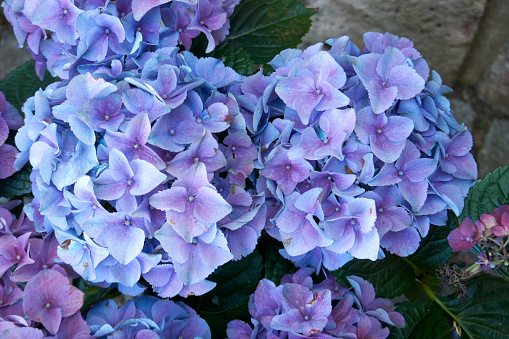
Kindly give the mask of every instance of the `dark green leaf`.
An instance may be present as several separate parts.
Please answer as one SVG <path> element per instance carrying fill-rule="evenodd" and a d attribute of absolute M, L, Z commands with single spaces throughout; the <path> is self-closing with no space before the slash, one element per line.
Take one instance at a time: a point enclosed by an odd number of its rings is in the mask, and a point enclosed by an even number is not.
<path fill-rule="evenodd" d="M 496 270 L 496 271 L 500 276 L 508 281 L 509 281 L 509 271 L 507 267 L 501 267 L 497 269 Z"/>
<path fill-rule="evenodd" d="M 436 226 L 432 225 L 427 236 L 422 240 L 419 249 L 412 255 L 407 258 L 422 271 L 434 271 L 439 266 L 446 262 L 450 258 L 452 251 L 448 243 L 447 237 L 451 231 L 456 228 L 455 217 L 452 212 L 449 212 L 449 219 L 447 225 L 443 226 Z"/>
<path fill-rule="evenodd" d="M 40 80 L 35 71 L 35 61 L 32 60 L 11 71 L 7 76 L 0 84 L 0 89 L 4 94 L 7 100 L 19 110 L 20 110 L 26 100 L 30 97 L 34 95 L 39 88 L 45 89 L 50 84 L 58 80 L 57 78 L 53 78 L 49 72 L 46 72 L 42 81 Z"/>
<path fill-rule="evenodd" d="M 460 217 L 461 221 L 467 217 L 470 217 L 474 222 L 479 219 L 480 215 L 484 213 L 491 213 L 496 208 L 502 205 L 509 204 L 509 165 L 505 167 L 497 169 L 493 172 L 487 175 L 485 179 L 475 184 L 471 189 L 465 201 L 465 206 Z"/>
<path fill-rule="evenodd" d="M 31 166 L 27 165 L 20 171 L 15 173 L 11 176 L 5 179 L 0 180 L 0 197 L 12 198 L 17 196 L 21 196 L 27 194 L 31 192 L 31 186 L 32 184 L 30 180 Z"/>
<path fill-rule="evenodd" d="M 207 46 L 207 37 L 203 34 L 201 34 L 194 39 L 190 51 L 196 56 L 200 58 L 203 57 L 213 57 L 219 59 L 227 66 L 232 68 L 239 73 L 246 76 L 252 75 L 254 71 L 254 64 L 249 55 L 237 42 L 228 40 L 220 44 L 210 53 L 206 53 L 204 52 Z"/>
<path fill-rule="evenodd" d="M 222 311 L 216 312 L 202 311 L 198 314 L 209 324 L 213 338 L 223 339 L 226 338 L 226 334 L 227 324 L 231 321 L 237 319 L 241 320 L 247 323 L 250 323 L 250 316 L 247 303 L 243 303 L 233 308 Z"/>
<path fill-rule="evenodd" d="M 409 338 L 416 339 L 427 339 L 432 338 L 434 339 L 449 338 L 449 334 L 453 331 L 452 322 L 451 318 L 436 304 L 429 304 L 425 302 L 405 302 L 397 305 L 396 311 L 402 314 L 405 319 L 405 328 L 399 328 L 393 327 L 389 336 L 392 339 L 405 339 Z"/>
<path fill-rule="evenodd" d="M 466 301 L 462 302 L 454 298 L 442 298 L 444 304 L 455 316 L 464 332 L 471 338 L 476 338 L 505 339 L 509 338 L 509 290 L 507 282 L 500 278 L 489 275 L 482 275 L 471 279 L 467 281 L 468 292 Z"/>
<path fill-rule="evenodd" d="M 259 281 L 262 277 L 262 257 L 256 249 L 252 254 L 238 261 L 232 261 L 220 267 L 206 279 L 216 282 L 217 286 L 210 292 L 204 295 L 203 308 L 209 310 L 213 308 L 222 310 L 235 307 L 248 300 L 250 295 L 254 292 Z"/>
<path fill-rule="evenodd" d="M 261 64 L 268 62 L 281 51 L 287 48 L 294 48 L 301 42 L 301 38 L 307 33 L 311 24 L 310 17 L 315 14 L 315 10 L 306 8 L 301 2 L 294 0 L 243 0 L 235 7 L 235 11 L 230 18 L 230 27 L 228 39 L 230 44 L 233 40 L 250 55 L 254 63 Z"/>
<path fill-rule="evenodd" d="M 384 259 L 375 261 L 365 260 L 353 260 L 348 263 L 338 270 L 331 273 L 337 277 L 337 282 L 344 286 L 348 286 L 347 276 L 353 275 L 361 277 L 367 280 L 374 285 L 377 297 L 393 298 L 402 294 L 416 283 L 414 270 L 411 265 L 401 258 L 395 255 L 389 254 Z"/>
<path fill-rule="evenodd" d="M 248 76 L 253 74 L 254 70 L 254 64 L 250 57 L 249 53 L 242 49 L 237 42 L 233 41 L 229 41 L 221 44 L 216 47 L 213 52 L 212 56 L 219 59 L 224 62 L 225 65 L 230 67 L 240 74 Z"/>
<path fill-rule="evenodd" d="M 265 262 L 265 278 L 266 278 L 272 281 L 278 286 L 282 277 L 286 274 L 290 274 L 296 272 L 297 269 L 292 262 L 288 260 L 281 256 L 279 250 L 283 248 L 281 242 L 277 241 L 273 241 L 267 252 Z"/>

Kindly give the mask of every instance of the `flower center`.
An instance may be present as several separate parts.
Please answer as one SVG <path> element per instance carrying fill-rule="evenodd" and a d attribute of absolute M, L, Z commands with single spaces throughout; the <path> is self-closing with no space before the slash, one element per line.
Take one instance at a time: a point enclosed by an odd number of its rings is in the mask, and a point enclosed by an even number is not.
<path fill-rule="evenodd" d="M 165 99 L 169 98 L 168 97 L 168 95 L 166 94 L 162 94 L 162 98 Z"/>
<path fill-rule="evenodd" d="M 68 9 L 64 9 L 63 13 L 66 15 L 69 13 Z"/>
<path fill-rule="evenodd" d="M 103 31 L 107 34 L 111 33 L 109 32 L 111 31 L 107 28 Z"/>
<path fill-rule="evenodd" d="M 134 147 L 134 149 L 139 149 L 140 145 L 136 144 L 132 147 Z"/>
<path fill-rule="evenodd" d="M 202 19 L 200 22 L 200 25 L 204 25 L 204 21 Z"/>
<path fill-rule="evenodd" d="M 17 260 L 20 260 L 21 258 L 20 254 L 19 256 L 18 254 L 16 257 Z"/>
<path fill-rule="evenodd" d="M 46 309 L 49 309 L 51 306 L 50 302 L 49 304 L 48 302 L 45 306 Z"/>
<path fill-rule="evenodd" d="M 133 182 L 132 179 L 129 179 L 127 183 L 129 187 L 130 186 L 134 183 Z"/>
<path fill-rule="evenodd" d="M 377 131 L 377 134 L 381 134 L 382 132 L 381 128 L 380 130 L 379 128 Z"/>
<path fill-rule="evenodd" d="M 193 244 L 197 244 L 197 239 L 195 238 L 193 238 L 192 241 Z"/>
<path fill-rule="evenodd" d="M 287 170 L 290 170 L 291 168 L 290 164 L 289 166 L 288 164 L 286 167 Z"/>
<path fill-rule="evenodd" d="M 182 27 L 181 29 L 180 27 L 178 30 L 179 33 L 182 33 L 183 31 Z"/>
<path fill-rule="evenodd" d="M 309 316 L 307 315 L 303 318 L 307 321 L 309 320 Z"/>
<path fill-rule="evenodd" d="M 140 32 L 141 32 L 142 28 L 141 27 L 137 27 L 137 31 Z"/>
<path fill-rule="evenodd" d="M 175 133 L 175 132 L 172 128 L 170 131 L 171 136 L 172 135 L 176 134 Z"/>
<path fill-rule="evenodd" d="M 199 158 L 197 157 L 196 157 L 193 159 L 195 163 L 199 162 Z"/>
<path fill-rule="evenodd" d="M 383 208 L 379 208 L 378 211 L 380 213 L 382 213 L 384 209 Z"/>
<path fill-rule="evenodd" d="M 404 172 L 400 170 L 398 173 L 399 176 L 401 176 L 405 173 Z"/>
<path fill-rule="evenodd" d="M 107 114 L 104 118 L 107 122 L 110 118 Z"/>
<path fill-rule="evenodd" d="M 233 150 L 231 151 L 235 151 L 236 149 L 236 147 L 234 145 L 231 149 Z"/>
<path fill-rule="evenodd" d="M 193 196 L 189 196 L 188 200 L 191 202 L 193 202 L 195 199 L 195 197 Z"/>

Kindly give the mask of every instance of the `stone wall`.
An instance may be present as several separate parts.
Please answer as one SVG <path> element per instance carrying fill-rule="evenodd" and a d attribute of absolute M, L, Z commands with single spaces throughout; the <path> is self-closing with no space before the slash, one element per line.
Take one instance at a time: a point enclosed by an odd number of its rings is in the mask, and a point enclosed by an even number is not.
<path fill-rule="evenodd" d="M 317 8 L 318 12 L 313 18 L 313 24 L 309 33 L 304 37 L 302 47 L 343 35 L 349 35 L 355 44 L 362 45 L 362 33 L 369 31 L 388 32 L 410 38 L 432 68 L 440 73 L 445 83 L 456 90 L 449 96 L 458 121 L 464 121 L 474 136 L 474 154 L 479 165 L 479 174 L 481 178 L 499 166 L 503 166 L 509 163 L 509 19 L 509 1 L 505 0 L 302 0 L 308 7 Z M 18 44 L 7 21 L 0 14 L 0 80 L 6 76 L 8 72 L 31 58 L 27 50 L 17 48 Z"/>

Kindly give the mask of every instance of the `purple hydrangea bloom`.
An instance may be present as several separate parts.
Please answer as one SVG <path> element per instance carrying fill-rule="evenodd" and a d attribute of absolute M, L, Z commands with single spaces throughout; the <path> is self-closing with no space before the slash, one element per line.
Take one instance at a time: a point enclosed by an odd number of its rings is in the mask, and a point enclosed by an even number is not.
<path fill-rule="evenodd" d="M 286 251 L 293 256 L 303 255 L 317 246 L 322 247 L 326 247 L 332 244 L 333 240 L 327 236 L 324 232 L 318 225 L 314 218 L 315 217 L 321 221 L 325 218 L 320 203 L 323 191 L 319 188 L 314 188 L 302 194 L 295 192 L 285 198 L 285 206 L 275 220 L 276 225 L 279 229 L 281 238 Z"/>
<path fill-rule="evenodd" d="M 424 80 L 416 71 L 407 64 L 405 56 L 401 51 L 394 47 L 387 47 L 381 54 L 377 53 L 373 53 L 361 55 L 353 62 L 353 66 L 357 74 L 362 81 L 368 92 L 373 110 L 377 114 L 382 113 L 391 107 L 395 100 L 403 99 L 401 100 L 409 99 L 421 92 L 425 85 Z"/>
<path fill-rule="evenodd" d="M 198 162 L 189 169 L 183 177 L 175 182 L 170 189 L 154 194 L 150 199 L 150 204 L 156 208 L 167 211 L 167 220 L 174 230 L 187 242 L 191 242 L 193 238 L 201 235 L 211 228 L 211 226 L 231 212 L 231 207 L 208 181 L 206 169 L 204 163 Z"/>
<path fill-rule="evenodd" d="M 28 317 L 35 321 L 41 322 L 50 333 L 54 334 L 58 331 L 62 318 L 70 316 L 80 309 L 83 303 L 84 294 L 74 286 L 70 285 L 67 277 L 56 270 L 52 269 L 42 271 L 32 278 L 27 284 L 24 291 L 23 307 Z"/>
<path fill-rule="evenodd" d="M 341 92 L 337 89 L 342 87 L 346 80 L 346 76 L 343 70 L 327 52 L 319 52 L 301 63 L 296 64 L 289 72 L 289 77 L 279 80 L 275 90 L 288 107 L 296 110 L 303 124 L 307 125 L 309 123 L 312 111 L 315 109 L 319 111 L 343 107 L 349 103 L 349 99 Z"/>

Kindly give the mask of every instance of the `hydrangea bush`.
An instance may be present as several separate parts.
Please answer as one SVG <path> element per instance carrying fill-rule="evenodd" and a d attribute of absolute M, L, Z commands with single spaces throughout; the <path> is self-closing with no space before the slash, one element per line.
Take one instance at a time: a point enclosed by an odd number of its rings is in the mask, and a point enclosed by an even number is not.
<path fill-rule="evenodd" d="M 21 47 L 26 44 L 35 61 L 29 77 L 13 72 L 0 87 L 10 100 L 19 100 L 16 108 L 0 96 L 0 175 L 6 199 L 0 210 L 0 338 L 83 338 L 87 337 L 138 338 L 264 338 L 345 337 L 360 338 L 411 337 L 415 328 L 424 326 L 433 338 L 452 331 L 451 316 L 470 337 L 482 332 L 472 319 L 463 319 L 456 298 L 442 299 L 434 272 L 448 283 L 443 264 L 450 258 L 447 234 L 453 250 L 468 250 L 473 234 L 468 219 L 453 232 L 454 224 L 475 198 L 464 200 L 477 177 L 470 132 L 455 120 L 446 95 L 451 91 L 430 68 L 410 40 L 385 33 L 366 32 L 362 49 L 354 45 L 347 36 L 331 39 L 302 50 L 294 49 L 309 26 L 313 12 L 294 0 L 181 0 L 177 1 L 13 0 L 1 4 Z M 502 213 L 490 239 L 507 256 L 503 233 L 507 223 Z M 410 301 L 394 305 L 389 299 L 413 289 L 433 303 Z M 475 297 L 481 281 L 473 277 L 470 294 L 460 289 L 461 296 Z M 23 79 L 33 85 L 33 91 L 16 87 Z M 496 267 L 503 276 L 505 262 L 497 259 Z M 493 333 L 508 331 L 492 325 Z M 286 20 L 284 29 L 276 21 Z M 509 196 L 502 184 L 502 196 Z"/>

